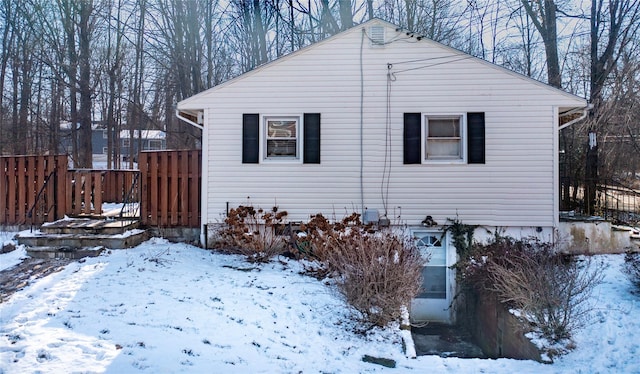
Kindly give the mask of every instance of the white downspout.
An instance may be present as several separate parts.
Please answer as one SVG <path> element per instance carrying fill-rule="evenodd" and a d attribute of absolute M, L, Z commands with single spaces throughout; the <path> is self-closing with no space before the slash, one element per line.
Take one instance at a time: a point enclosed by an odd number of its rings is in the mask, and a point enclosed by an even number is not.
<path fill-rule="evenodd" d="M 181 115 L 179 110 L 177 109 L 176 108 L 175 113 L 177 118 L 197 128 L 201 130 L 205 130 L 203 126 L 196 123 Z"/>

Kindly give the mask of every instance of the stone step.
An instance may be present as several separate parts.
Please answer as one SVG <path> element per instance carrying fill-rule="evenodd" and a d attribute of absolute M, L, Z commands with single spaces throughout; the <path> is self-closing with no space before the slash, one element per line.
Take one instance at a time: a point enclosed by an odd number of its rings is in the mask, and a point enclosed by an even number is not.
<path fill-rule="evenodd" d="M 43 224 L 40 229 L 41 232 L 49 234 L 97 234 L 112 235 L 121 234 L 129 230 L 135 229 L 139 227 L 139 221 L 128 219 L 122 220 L 106 219 L 84 218 L 71 218 Z"/>
<path fill-rule="evenodd" d="M 101 246 L 90 248 L 76 248 L 55 246 L 33 247 L 26 247 L 27 254 L 32 258 L 45 259 L 61 258 L 74 259 L 78 259 L 86 257 L 95 257 L 101 254 L 105 248 Z"/>
<path fill-rule="evenodd" d="M 78 248 L 97 247 L 102 246 L 107 248 L 116 249 L 131 248 L 139 244 L 148 239 L 148 234 L 145 230 L 133 229 L 120 234 L 71 234 L 65 233 L 57 234 L 47 233 L 40 231 L 35 231 L 31 232 L 27 231 L 20 232 L 16 237 L 18 243 L 32 247 L 57 247 Z"/>
<path fill-rule="evenodd" d="M 626 226 L 612 225 L 611 227 L 612 231 L 630 232 L 633 232 L 633 228 L 632 227 Z"/>

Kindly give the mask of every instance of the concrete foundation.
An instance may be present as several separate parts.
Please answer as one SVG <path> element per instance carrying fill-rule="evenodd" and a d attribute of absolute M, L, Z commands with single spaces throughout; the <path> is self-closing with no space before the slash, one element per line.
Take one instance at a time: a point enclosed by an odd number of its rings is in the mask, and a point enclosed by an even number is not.
<path fill-rule="evenodd" d="M 608 254 L 623 253 L 634 250 L 638 250 L 637 244 L 633 241 L 631 228 L 627 228 L 615 226 L 609 222 L 602 220 L 593 220 L 583 221 L 574 220 L 570 221 L 561 221 L 558 230 L 558 244 L 560 249 L 566 253 L 575 254 Z"/>
<path fill-rule="evenodd" d="M 458 319 L 471 333 L 475 342 L 482 350 L 487 357 L 494 358 L 507 358 L 533 360 L 543 363 L 541 352 L 525 335 L 528 331 L 527 326 L 506 310 L 504 306 L 498 302 L 495 296 L 480 294 L 468 289 L 464 294 L 464 306 L 458 310 L 459 315 Z"/>
<path fill-rule="evenodd" d="M 200 228 L 179 227 L 171 228 L 167 228 L 151 227 L 147 229 L 152 237 L 161 237 L 173 242 L 181 242 L 190 244 L 200 246 Z"/>

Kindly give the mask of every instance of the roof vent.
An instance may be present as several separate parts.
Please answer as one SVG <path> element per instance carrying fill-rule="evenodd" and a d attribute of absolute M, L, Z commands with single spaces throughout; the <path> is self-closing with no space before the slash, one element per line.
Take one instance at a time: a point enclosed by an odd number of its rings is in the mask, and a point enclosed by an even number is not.
<path fill-rule="evenodd" d="M 371 41 L 371 44 L 375 46 L 383 46 L 385 43 L 385 28 L 382 26 L 371 26 L 369 30 L 369 37 Z"/>

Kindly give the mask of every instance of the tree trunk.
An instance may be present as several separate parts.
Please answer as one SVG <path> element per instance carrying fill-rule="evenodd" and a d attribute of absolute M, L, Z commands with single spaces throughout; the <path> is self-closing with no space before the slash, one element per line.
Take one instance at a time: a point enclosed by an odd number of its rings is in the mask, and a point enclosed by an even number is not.
<path fill-rule="evenodd" d="M 69 115 L 72 151 L 71 157 L 74 162 L 74 166 L 78 167 L 79 160 L 78 139 L 78 105 L 77 101 L 78 89 L 77 68 L 78 70 L 78 57 L 76 51 L 76 44 L 75 39 L 76 35 L 75 26 L 76 18 L 71 0 L 66 0 L 60 2 L 63 27 L 65 31 L 65 39 L 67 52 L 68 64 L 65 70 L 69 79 Z"/>
<path fill-rule="evenodd" d="M 534 1 L 526 0 L 520 0 L 542 38 L 545 49 L 547 68 L 547 77 L 549 85 L 558 88 L 562 88 L 562 81 L 559 62 L 558 51 L 557 28 L 556 24 L 557 6 L 553 0 L 538 0 Z M 533 5 L 536 6 L 535 10 Z"/>
<path fill-rule="evenodd" d="M 351 5 L 351 0 L 339 0 L 339 5 L 341 25 L 341 30 L 345 30 L 351 28 L 353 25 L 353 13 Z"/>
<path fill-rule="evenodd" d="M 253 11 L 254 29 L 256 40 L 256 64 L 259 65 L 266 63 L 268 60 L 266 45 L 266 36 L 262 18 L 262 13 L 259 0 L 253 0 Z"/>
<path fill-rule="evenodd" d="M 30 149 L 29 144 L 30 139 L 26 136 L 31 125 L 29 119 L 29 112 L 31 103 L 32 83 L 32 74 L 31 70 L 32 64 L 30 56 L 31 52 L 27 46 L 28 42 L 23 39 L 22 52 L 22 57 L 20 73 L 22 79 L 21 80 L 19 104 L 19 117 L 17 123 L 17 136 L 18 148 L 21 154 L 28 154 Z"/>
<path fill-rule="evenodd" d="M 79 130 L 78 144 L 79 150 L 78 167 L 83 168 L 92 168 L 92 106 L 93 102 L 92 98 L 91 79 L 91 55 L 90 51 L 91 29 L 89 21 L 93 8 L 93 4 L 92 0 L 83 0 L 78 3 L 79 16 L 78 29 L 79 55 L 79 69 L 80 77 L 79 81 L 80 109 L 78 114 Z"/>
<path fill-rule="evenodd" d="M 0 62 L 0 93 L 5 93 L 5 84 L 6 72 L 9 59 L 12 52 L 12 49 L 14 34 L 11 30 L 13 21 L 12 19 L 13 9 L 11 0 L 4 0 L 2 4 L 5 12 L 5 20 L 3 27 L 1 59 Z M 6 142 L 9 136 L 4 134 L 5 127 L 4 102 L 4 94 L 0 94 L 0 155 L 2 155 L 7 146 Z"/>

